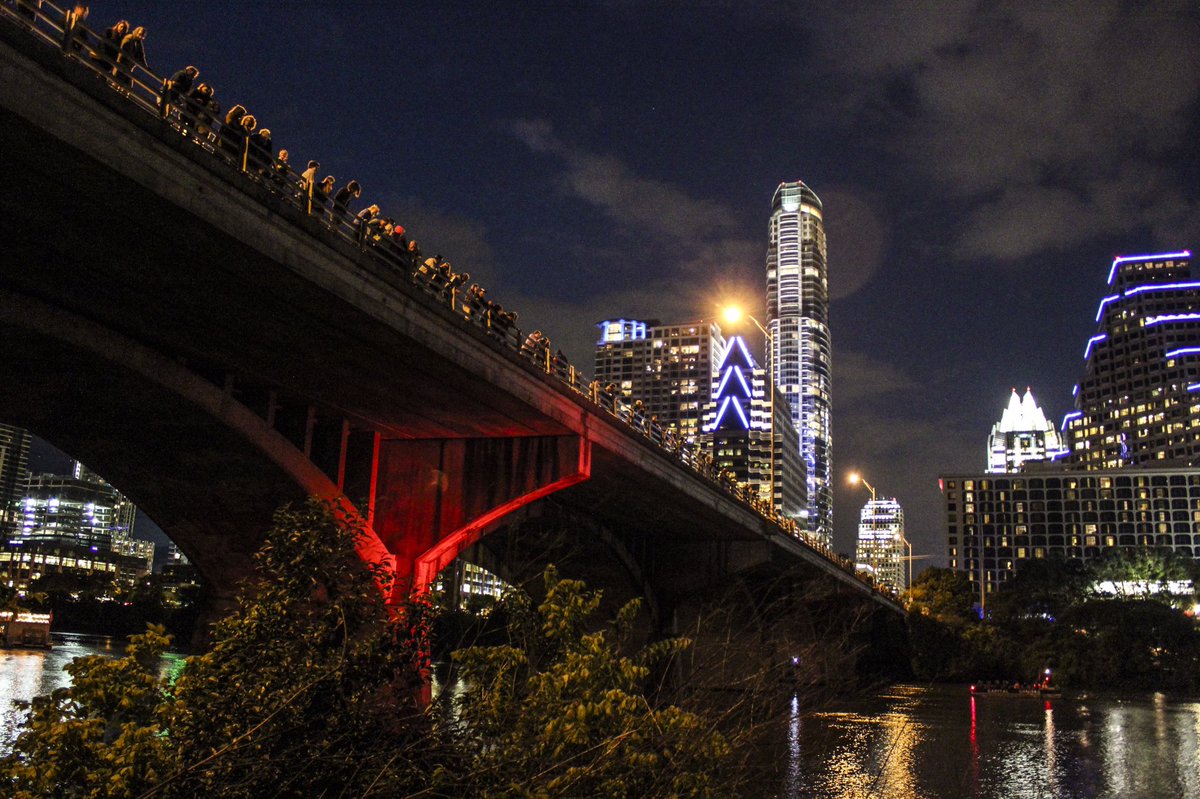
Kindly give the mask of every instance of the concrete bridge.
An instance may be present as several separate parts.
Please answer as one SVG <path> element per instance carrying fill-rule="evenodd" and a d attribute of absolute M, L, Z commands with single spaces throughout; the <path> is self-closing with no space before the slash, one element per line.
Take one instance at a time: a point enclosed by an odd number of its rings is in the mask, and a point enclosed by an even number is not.
<path fill-rule="evenodd" d="M 132 88 L 122 91 L 90 62 L 58 48 L 50 11 L 34 31 L 16 26 L 5 7 L 0 23 L 0 158 L 8 190 L 0 195 L 0 419 L 27 427 L 102 473 L 159 523 L 203 573 L 217 599 L 230 597 L 278 504 L 313 494 L 348 503 L 359 511 L 369 532 L 363 555 L 390 564 L 397 578 L 394 599 L 426 585 L 464 550 L 511 575 L 550 559 L 617 599 L 645 595 L 654 632 L 681 630 L 718 592 L 743 592 L 748 607 L 800 618 L 812 639 L 813 618 L 848 620 L 838 629 L 883 640 L 903 612 L 892 598 L 859 581 L 850 567 L 739 491 L 705 476 L 690 451 L 667 447 L 628 422 L 628 410 L 596 403 L 595 388 L 569 368 L 520 351 L 518 338 L 384 244 L 361 242 L 352 226 L 311 215 L 292 175 L 263 177 L 158 111 L 159 78 L 136 71 Z"/>

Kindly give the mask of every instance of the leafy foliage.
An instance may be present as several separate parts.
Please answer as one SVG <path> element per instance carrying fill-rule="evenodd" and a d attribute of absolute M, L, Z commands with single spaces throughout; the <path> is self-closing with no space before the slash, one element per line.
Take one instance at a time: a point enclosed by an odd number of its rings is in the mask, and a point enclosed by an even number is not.
<path fill-rule="evenodd" d="M 546 595 L 534 614 L 529 597 L 516 593 L 505 598 L 512 645 L 471 648 L 454 653 L 467 687 L 458 705 L 464 734 L 470 742 L 466 773 L 484 777 L 479 790 L 457 795 L 486 797 L 613 796 L 727 796 L 720 765 L 732 754 L 727 742 L 704 718 L 674 706 L 655 708 L 643 693 L 654 665 L 689 645 L 682 639 L 660 642 L 628 657 L 619 654 L 640 607 L 636 601 L 624 605 L 610 629 L 588 632 L 601 598 L 578 581 L 560 579 L 553 567 L 545 573 Z"/>
<path fill-rule="evenodd" d="M 970 584 L 962 574 L 932 568 L 921 575 L 908 595 L 910 639 L 914 650 L 914 671 L 928 679 L 1028 679 L 1050 666 L 1061 684 L 1095 687 L 1178 688 L 1188 690 L 1200 689 L 1200 630 L 1183 609 L 1174 607 L 1163 589 L 1170 581 L 1196 581 L 1196 563 L 1172 553 L 1147 549 L 1113 553 L 1092 563 L 1059 559 L 1027 560 L 1011 580 L 989 599 L 987 620 L 964 614 L 964 599 L 969 609 Z M 1105 583 L 1132 583 L 1135 589 L 1131 595 L 1098 591 L 1095 586 Z"/>
<path fill-rule="evenodd" d="M 527 595 L 513 593 L 503 601 L 509 635 L 506 643 L 458 652 L 466 687 L 452 713 L 443 704 L 424 711 L 413 700 L 428 653 L 429 605 L 415 602 L 396 614 L 385 607 L 378 570 L 363 567 L 354 552 L 355 527 L 315 500 L 300 508 L 280 510 L 257 560 L 259 579 L 244 590 L 234 613 L 215 627 L 210 651 L 187 660 L 174 684 L 158 673 L 159 659 L 171 640 L 160 626 L 134 637 L 124 658 L 82 657 L 68 666 L 73 684 L 34 701 L 13 752 L 0 763 L 0 794 L 17 797 L 249 799 L 262 796 L 315 797 L 424 796 L 463 797 L 640 796 L 732 796 L 723 769 L 731 748 L 704 717 L 670 706 L 654 706 L 644 693 L 652 665 L 677 652 L 686 642 L 661 642 L 630 656 L 620 654 L 638 605 L 627 605 L 608 629 L 590 631 L 600 596 L 548 570 L 545 599 L 536 609 Z"/>

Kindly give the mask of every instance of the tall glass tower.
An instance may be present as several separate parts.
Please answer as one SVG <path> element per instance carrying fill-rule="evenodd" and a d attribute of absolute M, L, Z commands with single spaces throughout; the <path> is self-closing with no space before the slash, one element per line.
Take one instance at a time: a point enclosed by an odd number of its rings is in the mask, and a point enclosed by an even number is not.
<path fill-rule="evenodd" d="M 826 244 L 821 201 L 803 181 L 780 183 L 773 196 L 767 257 L 767 297 L 768 329 L 771 335 L 770 369 L 774 380 L 791 406 L 792 420 L 800 435 L 800 449 L 807 468 L 808 492 L 808 529 L 828 546 L 832 540 L 831 400 L 831 354 L 828 315 L 829 301 L 826 259 Z"/>

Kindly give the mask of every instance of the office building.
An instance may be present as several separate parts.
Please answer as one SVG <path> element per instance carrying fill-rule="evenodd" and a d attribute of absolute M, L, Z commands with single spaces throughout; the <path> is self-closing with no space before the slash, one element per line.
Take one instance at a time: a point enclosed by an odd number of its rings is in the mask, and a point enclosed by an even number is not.
<path fill-rule="evenodd" d="M 86 576 L 99 573 L 129 584 L 152 570 L 154 543 L 133 538 L 136 509 L 130 501 L 93 472 L 76 461 L 71 475 L 39 474 L 28 478 L 19 506 L 17 526 L 0 551 L 0 578 L 19 591 L 26 591 L 30 582 L 44 575 L 68 573 Z"/>
<path fill-rule="evenodd" d="M 903 509 L 895 498 L 877 498 L 869 501 L 861 508 L 856 547 L 856 567 L 873 575 L 877 583 L 899 593 L 907 588 L 905 549 L 908 545 L 905 537 Z"/>
<path fill-rule="evenodd" d="M 1063 449 L 1058 431 L 1053 422 L 1047 420 L 1042 410 L 1035 401 L 1029 388 L 1022 398 L 1014 388 L 1000 420 L 993 427 L 989 438 L 987 471 L 991 473 L 1018 472 L 1024 463 L 1031 461 L 1041 461 L 1060 454 Z"/>
<path fill-rule="evenodd" d="M 1064 420 L 1068 462 L 1083 468 L 1105 469 L 1170 462 L 1192 465 L 1200 458 L 1200 282 L 1191 279 L 1189 251 L 1164 254 L 1120 257 L 1113 261 L 1108 276 L 1106 295 L 1099 301 L 1096 332 L 1084 346 L 1085 372 L 1075 391 L 1075 408 Z"/>
<path fill-rule="evenodd" d="M 732 336 L 712 384 L 711 399 L 705 411 L 702 442 L 718 469 L 729 470 L 738 482 L 746 485 L 756 492 L 763 503 L 773 505 L 783 515 L 803 522 L 806 505 L 806 484 L 803 460 L 799 448 L 799 436 L 791 422 L 791 413 L 783 394 L 776 389 L 773 396 L 768 396 L 768 376 L 766 370 L 757 365 L 741 336 Z"/>
<path fill-rule="evenodd" d="M 1083 376 L 1074 389 L 1075 407 L 1062 421 L 1062 448 L 1043 462 L 1026 461 L 1020 474 L 949 474 L 939 478 L 945 504 L 948 564 L 967 573 L 978 588 L 981 602 L 1012 574 L 1021 559 L 1057 556 L 1090 560 L 1116 548 L 1164 547 L 1191 557 L 1200 555 L 1200 349 L 1200 281 L 1191 280 L 1189 251 L 1115 258 L 1110 266 L 1106 291 L 1096 311 L 1097 332 L 1085 343 Z"/>
<path fill-rule="evenodd" d="M 1056 557 L 1092 560 L 1115 548 L 1165 548 L 1193 558 L 1200 552 L 1200 468 L 1137 468 L 1094 470 L 1068 470 L 1031 464 L 1024 473 L 1008 475 L 978 474 L 951 474 L 940 477 L 947 518 L 949 567 L 966 572 L 982 596 L 993 591 L 1012 574 L 1020 559 Z"/>
<path fill-rule="evenodd" d="M 769 243 L 766 262 L 768 325 L 772 351 L 769 361 L 774 381 L 790 404 L 792 420 L 800 435 L 800 448 L 807 472 L 808 526 L 818 540 L 829 546 L 832 535 L 831 357 L 825 233 L 822 204 L 816 194 L 801 181 L 781 183 L 774 193 L 769 228 Z"/>
<path fill-rule="evenodd" d="M 16 528 L 19 515 L 18 504 L 28 476 L 27 468 L 31 438 L 29 433 L 21 428 L 0 423 L 0 537 L 8 537 Z"/>
<path fill-rule="evenodd" d="M 670 429 L 692 444 L 698 441 L 704 409 L 709 399 L 710 385 L 726 345 L 718 323 L 702 320 L 679 324 L 663 325 L 654 320 L 645 321 L 617 319 L 599 322 L 601 334 L 595 351 L 594 376 L 601 386 L 614 383 L 626 403 L 642 401 L 647 418 L 656 416 L 663 429 Z"/>

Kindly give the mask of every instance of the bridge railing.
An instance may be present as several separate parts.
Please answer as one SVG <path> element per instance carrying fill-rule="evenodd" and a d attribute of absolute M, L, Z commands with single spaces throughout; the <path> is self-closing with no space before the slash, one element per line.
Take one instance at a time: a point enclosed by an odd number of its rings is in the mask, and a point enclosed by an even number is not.
<path fill-rule="evenodd" d="M 433 302 L 473 326 L 602 411 L 632 428 L 669 456 L 701 475 L 716 487 L 777 526 L 782 533 L 800 541 L 877 592 L 894 598 L 857 572 L 853 563 L 838 555 L 746 485 L 737 482 L 729 472 L 720 469 L 705 451 L 645 415 L 638 404 L 627 403 L 569 364 L 561 352 L 551 354 L 549 341 L 538 333 L 525 337 L 515 323 L 516 315 L 484 296 L 479 286 L 466 286 L 469 276 L 454 274 L 447 263 L 419 258 L 419 249 L 389 229 L 380 216 L 355 215 L 318 189 L 314 175 L 308 180 L 261 140 L 216 118 L 216 108 L 192 93 L 175 92 L 166 79 L 120 53 L 119 44 L 100 35 L 49 0 L 0 0 L 0 17 L 22 27 L 47 44 L 60 48 L 64 57 L 84 67 L 135 108 L 153 116 L 232 169 L 227 181 L 237 176 L 259 186 L 320 223 L 337 238 L 352 244 L 361 256 L 383 266 L 387 272 L 419 289 Z"/>

